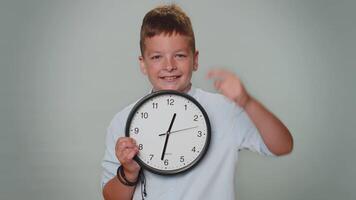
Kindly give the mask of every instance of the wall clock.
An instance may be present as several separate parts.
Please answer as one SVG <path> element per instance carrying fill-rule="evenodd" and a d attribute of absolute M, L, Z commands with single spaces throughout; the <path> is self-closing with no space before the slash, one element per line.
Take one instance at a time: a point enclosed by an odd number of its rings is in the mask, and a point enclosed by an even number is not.
<path fill-rule="evenodd" d="M 136 103 L 129 115 L 127 120 L 125 133 L 127 137 L 131 137 L 135 139 L 139 149 L 139 153 L 134 159 L 140 164 L 142 168 L 161 175 L 171 175 L 181 173 L 189 170 L 196 166 L 203 158 L 207 151 L 210 143 L 211 133 L 211 129 L 209 119 L 207 114 L 203 107 L 192 97 L 186 94 L 175 91 L 163 90 L 162 91 L 154 92 L 146 96 Z"/>

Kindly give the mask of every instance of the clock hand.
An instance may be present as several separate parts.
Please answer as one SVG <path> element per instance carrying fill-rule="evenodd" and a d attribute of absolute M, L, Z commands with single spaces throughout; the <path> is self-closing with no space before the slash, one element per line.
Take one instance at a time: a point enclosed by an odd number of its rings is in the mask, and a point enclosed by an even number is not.
<path fill-rule="evenodd" d="M 164 158 L 165 153 L 168 141 L 170 134 L 171 129 L 175 119 L 176 115 L 176 114 L 175 112 L 172 118 L 171 122 L 169 126 L 169 128 L 166 134 L 165 144 L 164 145 L 161 157 L 161 160 L 165 159 Z"/>
<path fill-rule="evenodd" d="M 191 127 L 177 130 L 173 131 L 172 130 L 169 134 L 178 132 L 187 130 L 196 128 L 199 126 L 193 126 L 195 127 Z M 163 133 L 161 134 L 158 135 L 161 136 L 168 134 L 166 133 Z"/>

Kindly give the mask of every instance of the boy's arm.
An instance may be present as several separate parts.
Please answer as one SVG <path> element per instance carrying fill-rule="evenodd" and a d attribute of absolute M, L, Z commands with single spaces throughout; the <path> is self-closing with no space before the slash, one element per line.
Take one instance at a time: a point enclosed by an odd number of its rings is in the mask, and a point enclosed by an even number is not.
<path fill-rule="evenodd" d="M 259 131 L 263 140 L 267 147 L 273 154 L 278 155 L 283 155 L 287 154 L 291 152 L 293 148 L 293 139 L 289 131 L 286 127 L 274 114 L 269 111 L 259 102 L 248 94 L 241 82 L 239 78 L 234 74 L 228 71 L 224 70 L 212 70 L 208 73 L 208 77 L 215 79 L 214 85 L 217 90 L 225 96 L 240 106 L 244 108 L 246 112 Z"/>
<path fill-rule="evenodd" d="M 139 151 L 136 145 L 136 142 L 131 138 L 126 137 L 122 137 L 118 139 L 115 148 L 115 153 L 123 168 L 126 179 L 131 182 L 135 182 L 138 178 L 140 167 L 135 160 L 133 160 L 134 157 Z M 135 190 L 135 186 L 127 186 L 120 182 L 117 176 L 114 176 L 111 180 L 106 183 L 103 189 L 103 193 L 104 199 L 109 200 L 131 200 L 133 196 Z"/>
<path fill-rule="evenodd" d="M 245 110 L 259 131 L 264 142 L 268 148 L 273 154 L 278 155 L 283 155 L 287 154 L 291 152 L 293 148 L 293 140 L 291 135 L 289 131 L 283 123 L 274 115 L 264 107 L 261 103 L 254 99 L 255 98 L 250 97 L 246 103 L 244 107 Z"/>
<path fill-rule="evenodd" d="M 106 184 L 103 189 L 103 195 L 105 200 L 131 200 L 133 196 L 135 188 L 136 187 L 130 187 L 125 185 L 120 182 L 116 176 L 113 178 L 108 182 Z"/>

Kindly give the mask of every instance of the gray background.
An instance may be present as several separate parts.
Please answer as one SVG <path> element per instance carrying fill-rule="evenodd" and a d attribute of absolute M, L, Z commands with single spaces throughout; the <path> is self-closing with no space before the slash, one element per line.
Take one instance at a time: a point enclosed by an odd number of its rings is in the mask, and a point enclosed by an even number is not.
<path fill-rule="evenodd" d="M 115 113 L 147 92 L 150 88 L 146 79 L 139 71 L 137 58 L 139 54 L 139 29 L 142 18 L 147 11 L 157 5 L 160 1 L 117 1 L 111 0 L 87 1 L 2 0 L 0 4 L 0 138 L 0 200 L 27 199 L 31 200 L 58 199 L 101 199 L 100 177 L 106 127 Z M 207 71 L 214 67 L 222 67 L 232 70 L 241 77 L 249 91 L 282 119 L 292 132 L 295 140 L 295 148 L 292 154 L 281 158 L 266 158 L 250 152 L 243 152 L 237 170 L 237 197 L 241 200 L 258 200 L 341 199 L 350 200 L 356 199 L 355 117 L 356 107 L 355 77 L 356 73 L 356 26 L 355 1 L 310 0 L 292 1 L 273 0 L 269 1 L 246 0 L 232 1 L 188 1 L 176 1 L 191 16 L 197 39 L 197 46 L 200 51 L 200 69 L 194 74 L 193 85 L 214 92 L 211 81 L 205 79 Z"/>

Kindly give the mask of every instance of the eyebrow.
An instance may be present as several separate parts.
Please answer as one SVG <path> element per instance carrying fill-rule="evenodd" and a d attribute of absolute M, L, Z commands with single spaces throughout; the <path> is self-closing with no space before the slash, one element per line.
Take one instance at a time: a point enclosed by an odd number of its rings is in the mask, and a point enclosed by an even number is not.
<path fill-rule="evenodd" d="M 181 49 L 177 49 L 179 50 L 174 51 L 175 53 L 180 52 L 189 52 L 189 50 Z"/>
<path fill-rule="evenodd" d="M 149 56 L 153 54 L 161 54 L 164 52 L 156 50 L 150 51 L 147 50 L 147 55 Z M 189 53 L 189 49 L 179 48 L 181 49 L 174 50 L 173 53 L 181 53 L 179 52 Z"/>
<path fill-rule="evenodd" d="M 151 52 L 147 52 L 150 54 L 159 53 L 163 53 L 159 51 L 153 51 Z"/>

